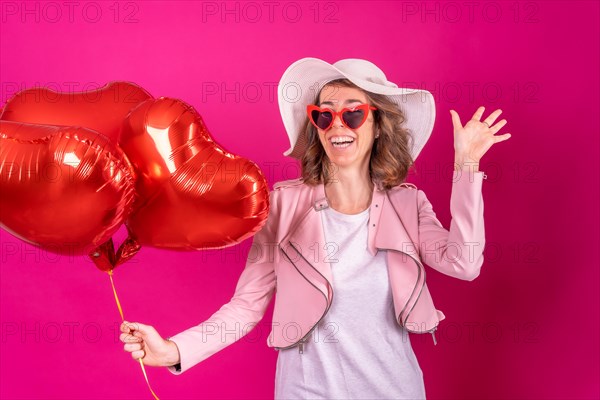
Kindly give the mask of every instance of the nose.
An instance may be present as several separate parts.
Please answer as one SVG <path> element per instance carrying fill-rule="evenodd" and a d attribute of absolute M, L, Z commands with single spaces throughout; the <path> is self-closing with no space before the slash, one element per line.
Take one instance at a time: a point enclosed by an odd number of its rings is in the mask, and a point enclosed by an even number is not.
<path fill-rule="evenodd" d="M 343 122 L 341 118 L 341 114 L 336 114 L 334 117 L 333 121 L 332 128 L 337 127 L 344 127 L 344 126 Z"/>

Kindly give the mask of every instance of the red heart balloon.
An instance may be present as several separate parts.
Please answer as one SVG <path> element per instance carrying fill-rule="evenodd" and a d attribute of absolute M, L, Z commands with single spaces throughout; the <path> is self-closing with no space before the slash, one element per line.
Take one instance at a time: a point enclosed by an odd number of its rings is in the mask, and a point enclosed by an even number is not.
<path fill-rule="evenodd" d="M 114 143 L 118 143 L 118 136 L 124 120 L 131 109 L 152 96 L 142 88 L 132 83 L 118 81 L 109 83 L 99 89 L 77 92 L 58 92 L 44 88 L 33 88 L 24 90 L 18 93 L 7 102 L 1 115 L 0 119 L 5 120 L 32 123 L 67 126 L 80 126 L 94 130 L 104 135 Z"/>
<path fill-rule="evenodd" d="M 226 151 L 212 139 L 200 115 L 190 106 L 180 100 L 162 97 L 156 100 L 145 101 L 132 111 L 127 120 L 119 143 L 137 172 L 136 191 L 138 195 L 133 211 L 126 223 L 131 236 L 140 243 L 165 248 L 184 250 L 221 248 L 235 244 L 249 237 L 261 228 L 266 221 L 269 207 L 269 196 L 267 183 L 258 166 L 250 161 Z"/>
<path fill-rule="evenodd" d="M 135 197 L 135 179 L 132 168 L 123 152 L 106 137 L 86 128 L 38 125 L 0 120 L 0 226 L 21 239 L 55 253 L 77 255 L 86 253 L 108 240 L 118 229 L 130 213 Z"/>

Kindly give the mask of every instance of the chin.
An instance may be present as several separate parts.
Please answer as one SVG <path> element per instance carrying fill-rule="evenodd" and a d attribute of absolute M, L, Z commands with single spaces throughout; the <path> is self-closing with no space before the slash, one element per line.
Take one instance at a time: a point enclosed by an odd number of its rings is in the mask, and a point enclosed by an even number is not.
<path fill-rule="evenodd" d="M 327 155 L 329 160 L 332 164 L 334 164 L 339 168 L 345 168 L 354 165 L 359 164 L 359 160 L 355 157 L 351 155 L 343 155 L 345 156 L 335 155 L 336 156 Z"/>

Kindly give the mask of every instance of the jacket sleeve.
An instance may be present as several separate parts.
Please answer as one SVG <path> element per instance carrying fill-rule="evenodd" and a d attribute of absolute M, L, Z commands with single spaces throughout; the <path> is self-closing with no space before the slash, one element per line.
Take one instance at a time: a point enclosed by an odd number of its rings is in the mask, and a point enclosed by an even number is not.
<path fill-rule="evenodd" d="M 224 305 L 207 320 L 168 339 L 176 343 L 180 354 L 180 361 L 178 365 L 168 367 L 169 371 L 176 375 L 180 374 L 241 338 L 253 329 L 262 318 L 274 293 L 276 285 L 276 279 L 274 269 L 274 253 L 278 211 L 271 191 L 269 215 L 265 224 L 260 231 L 255 234 L 245 267 L 239 279 L 232 299 Z"/>
<path fill-rule="evenodd" d="M 482 195 L 482 183 L 485 175 L 482 171 L 472 172 L 467 169 L 453 172 L 453 181 L 450 204 L 451 220 L 449 231 L 444 228 L 437 218 L 431 204 L 422 190 L 418 190 L 417 199 L 419 211 L 419 246 L 420 256 L 424 263 L 442 273 L 459 279 L 471 281 L 478 277 L 483 263 L 483 252 L 485 245 L 484 214 L 484 207 Z"/>

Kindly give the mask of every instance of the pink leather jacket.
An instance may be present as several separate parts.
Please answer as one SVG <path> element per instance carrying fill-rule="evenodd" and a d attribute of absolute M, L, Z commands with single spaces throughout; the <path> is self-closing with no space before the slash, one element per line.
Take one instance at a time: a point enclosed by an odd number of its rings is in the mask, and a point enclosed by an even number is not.
<path fill-rule="evenodd" d="M 309 186 L 297 179 L 276 184 L 270 195 L 270 213 L 266 224 L 254 237 L 245 268 L 240 277 L 233 298 L 206 321 L 170 338 L 179 348 L 181 359 L 180 368 L 169 367 L 172 373 L 179 374 L 244 336 L 261 320 L 274 293 L 277 292 L 268 346 L 278 349 L 302 346 L 311 332 L 327 312 L 334 298 L 330 258 L 335 258 L 335 243 L 325 243 L 320 211 L 328 207 L 323 185 Z M 367 250 L 372 254 L 385 249 L 395 312 L 399 324 L 412 333 L 431 333 L 435 344 L 434 333 L 439 322 L 445 318 L 444 314 L 435 308 L 426 283 L 425 264 L 449 276 L 469 281 L 478 277 L 483 261 L 483 253 L 485 242 L 482 188 L 484 172 L 454 171 L 450 207 L 452 218 L 449 231 L 442 226 L 424 192 L 412 184 L 405 183 L 387 191 L 374 190 L 370 209 Z"/>

